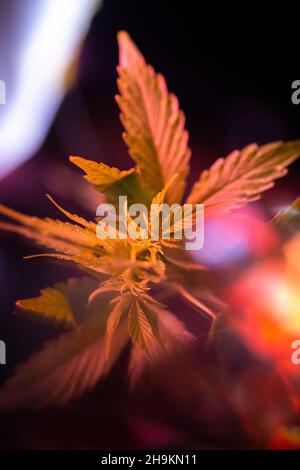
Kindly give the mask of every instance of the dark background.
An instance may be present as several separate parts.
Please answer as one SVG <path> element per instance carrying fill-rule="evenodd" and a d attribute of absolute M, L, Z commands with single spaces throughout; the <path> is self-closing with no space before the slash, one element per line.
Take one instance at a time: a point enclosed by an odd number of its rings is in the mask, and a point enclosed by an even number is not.
<path fill-rule="evenodd" d="M 212 163 L 215 159 L 251 142 L 264 143 L 275 140 L 300 138 L 300 107 L 291 103 L 291 82 L 299 78 L 299 14 L 293 5 L 272 5 L 264 11 L 262 6 L 242 6 L 227 2 L 223 7 L 219 2 L 183 1 L 179 2 L 143 1 L 121 1 L 107 0 L 93 22 L 82 52 L 77 83 L 66 97 L 43 146 L 33 158 L 0 183 L 0 201 L 30 214 L 56 216 L 56 212 L 43 195 L 50 190 L 47 180 L 55 163 L 66 165 L 68 155 L 73 154 L 125 168 L 131 165 L 121 138 L 121 127 L 114 98 L 116 91 L 116 68 L 118 57 L 116 34 L 119 29 L 127 30 L 143 53 L 147 61 L 165 76 L 170 90 L 176 94 L 186 115 L 192 150 L 192 169 L 190 183 L 196 180 L 199 171 Z M 0 336 L 7 344 L 7 367 L 0 366 L 0 381 L 4 380 L 11 372 L 16 363 L 22 362 L 48 338 L 56 333 L 30 321 L 12 316 L 15 299 L 37 295 L 40 289 L 60 279 L 64 279 L 72 272 L 45 261 L 24 261 L 21 257 L 38 251 L 16 237 L 1 233 L 0 256 Z M 263 197 L 265 206 L 271 216 L 277 205 L 289 203 L 299 193 L 299 162 L 294 164 L 290 175 L 278 183 L 274 192 Z M 75 210 L 76 204 L 61 198 L 63 205 Z M 13 430 L 11 440 L 5 433 L 8 446 L 15 446 Z M 19 421 L 16 417 L 15 426 L 25 427 L 26 419 Z M 120 431 L 120 439 L 125 434 Z"/>

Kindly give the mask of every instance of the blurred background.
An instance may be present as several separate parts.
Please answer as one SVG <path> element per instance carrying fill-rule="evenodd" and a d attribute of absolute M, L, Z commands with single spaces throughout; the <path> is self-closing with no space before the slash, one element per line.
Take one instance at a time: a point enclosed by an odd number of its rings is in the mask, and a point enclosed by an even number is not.
<path fill-rule="evenodd" d="M 261 7 L 236 5 L 226 2 L 226 7 L 212 3 L 151 1 L 81 0 L 59 2 L 55 0 L 2 0 L 0 6 L 0 79 L 6 82 L 6 105 L 0 105 L 0 201 L 23 212 L 43 216 L 56 216 L 57 212 L 45 197 L 48 192 L 56 196 L 63 206 L 87 216 L 95 213 L 97 198 L 93 193 L 85 190 L 78 175 L 68 162 L 68 155 L 78 155 L 124 169 L 132 166 L 120 134 L 122 130 L 114 97 L 116 93 L 116 67 L 118 60 L 116 33 L 122 29 L 128 30 L 149 63 L 165 76 L 170 90 L 176 94 L 186 115 L 192 153 L 189 187 L 197 178 L 200 171 L 210 165 L 215 159 L 251 142 L 263 143 L 300 138 L 300 106 L 293 105 L 291 83 L 299 77 L 298 15 L 293 8 L 272 5 L 265 13 Z M 206 405 L 199 408 L 200 395 L 177 390 L 177 396 L 170 399 L 172 383 L 164 384 L 164 394 L 153 388 L 144 390 L 138 397 L 129 393 L 122 372 L 125 366 L 121 361 L 114 374 L 98 390 L 97 400 L 106 399 L 106 411 L 95 409 L 96 394 L 63 411 L 44 412 L 40 414 L 23 413 L 1 418 L 0 442 L 3 448 L 71 448 L 194 447 L 250 447 L 256 444 L 241 433 L 236 436 L 236 414 L 214 405 L 212 414 L 204 418 Z M 16 299 L 37 295 L 40 289 L 72 274 L 72 270 L 59 268 L 53 263 L 35 260 L 25 261 L 21 257 L 37 252 L 29 244 L 11 235 L 0 233 L 0 338 L 7 343 L 7 365 L 0 368 L 0 383 L 4 381 L 18 363 L 22 362 L 57 332 L 12 315 Z M 275 189 L 265 195 L 259 207 L 269 218 L 298 195 L 300 162 L 293 164 L 290 175 L 278 182 Z M 208 326 L 200 321 L 190 326 L 205 334 Z M 178 401 L 183 403 L 182 410 L 178 409 Z M 194 405 L 198 411 L 193 416 Z"/>

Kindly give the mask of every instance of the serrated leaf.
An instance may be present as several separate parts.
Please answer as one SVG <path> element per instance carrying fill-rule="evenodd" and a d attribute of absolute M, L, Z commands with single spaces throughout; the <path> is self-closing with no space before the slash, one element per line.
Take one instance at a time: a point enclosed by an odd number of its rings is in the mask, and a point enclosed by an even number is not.
<path fill-rule="evenodd" d="M 75 244 L 62 239 L 57 238 L 43 235 L 43 234 L 29 228 L 12 224 L 0 222 L 0 229 L 21 235 L 34 241 L 38 244 L 59 252 L 56 256 L 59 259 L 63 259 L 64 257 L 69 260 L 72 260 L 80 264 L 84 264 L 86 259 L 90 262 L 91 259 L 94 260 L 94 258 L 91 250 L 85 247 L 79 246 Z M 26 258 L 31 258 L 40 256 L 44 256 L 55 257 L 55 254 L 48 254 L 44 255 L 33 255 Z M 66 252 L 66 255 L 62 254 Z"/>
<path fill-rule="evenodd" d="M 44 346 L 43 350 L 38 353 L 24 365 L 20 366 L 13 377 L 9 379 L 0 392 L 0 409 L 5 411 L 14 409 L 39 408 L 52 404 L 61 405 L 78 398 L 85 392 L 93 388 L 98 381 L 108 373 L 126 344 L 127 340 L 126 328 L 119 329 L 112 343 L 110 357 L 106 361 L 105 354 L 105 340 L 100 321 L 94 318 L 91 322 L 80 327 L 69 333 L 64 334 L 57 339 L 51 341 Z"/>
<path fill-rule="evenodd" d="M 36 316 L 44 320 L 55 321 L 72 326 L 78 325 L 82 323 L 90 313 L 91 308 L 89 308 L 87 301 L 90 295 L 99 285 L 100 279 L 95 280 L 87 276 L 79 278 L 71 278 L 64 282 L 57 283 L 52 287 L 41 290 L 41 296 L 31 299 L 24 299 L 16 302 L 17 306 L 25 310 L 30 311 L 34 314 L 41 314 Z"/>
<path fill-rule="evenodd" d="M 201 269 L 179 250 L 177 257 L 168 256 L 166 247 L 182 248 L 182 241 L 172 241 L 172 237 L 180 227 L 181 208 L 163 221 L 170 240 L 101 240 L 97 237 L 95 224 L 65 210 L 50 198 L 56 206 L 73 223 L 27 216 L 0 205 L 0 212 L 21 224 L 0 223 L 0 228 L 21 234 L 57 252 L 41 255 L 77 263 L 77 267 L 93 275 L 94 282 L 76 280 L 44 290 L 39 298 L 19 301 L 19 305 L 42 317 L 77 324 L 74 330 L 47 344 L 44 349 L 25 364 L 0 392 L 0 408 L 37 407 L 52 403 L 65 403 L 93 387 L 100 378 L 105 375 L 126 344 L 129 332 L 134 344 L 130 367 L 135 374 L 150 360 L 153 364 L 181 344 L 189 343 L 192 336 L 179 321 L 148 294 L 152 283 L 160 282 L 164 288 L 173 290 L 197 309 L 215 318 L 215 305 L 221 310 L 225 308 L 212 294 L 209 287 L 210 279 L 202 274 Z M 117 100 L 121 110 L 121 119 L 125 129 L 125 141 L 137 167 L 128 171 L 123 171 L 77 157 L 71 157 L 71 161 L 84 170 L 88 181 L 99 191 L 105 193 L 109 201 L 115 204 L 119 195 L 127 195 L 129 203 L 138 202 L 147 204 L 167 202 L 172 204 L 181 200 L 189 167 L 190 152 L 187 144 L 188 135 L 184 127 L 184 117 L 174 96 L 169 94 L 163 77 L 146 64 L 142 55 L 126 33 L 122 32 L 118 36 L 120 48 L 119 87 L 120 95 Z M 258 199 L 261 193 L 272 186 L 275 180 L 287 172 L 287 167 L 300 153 L 300 141 L 285 143 L 278 142 L 260 147 L 251 145 L 218 161 L 200 176 L 187 201 L 192 204 L 205 203 L 207 215 L 219 214 Z M 290 245 L 283 248 L 284 253 L 297 268 L 299 238 L 293 241 L 297 246 Z M 128 313 L 128 330 L 124 326 L 123 315 Z M 170 187 L 170 181 L 177 176 L 176 184 Z M 187 224 L 193 224 L 193 217 Z"/>
<path fill-rule="evenodd" d="M 63 208 L 49 195 L 47 195 L 48 199 L 68 218 L 77 224 L 81 225 L 94 233 L 96 229 L 96 225 L 95 223 L 86 221 L 84 218 L 71 213 Z"/>
<path fill-rule="evenodd" d="M 150 200 L 150 195 L 142 184 L 138 170 L 133 168 L 129 170 L 122 171 L 114 167 L 110 167 L 107 165 L 79 157 L 71 156 L 70 161 L 80 168 L 86 173 L 84 177 L 94 188 L 98 192 L 106 194 L 108 201 L 113 204 L 118 204 L 118 195 L 127 196 L 130 204 L 138 202 L 148 205 Z"/>
<path fill-rule="evenodd" d="M 115 304 L 113 309 L 110 313 L 107 320 L 106 333 L 106 353 L 107 357 L 109 356 L 110 346 L 112 337 L 116 330 L 119 325 L 122 315 L 126 315 L 128 307 L 130 303 L 131 297 L 130 295 L 122 295 L 114 300 Z"/>
<path fill-rule="evenodd" d="M 128 341 L 128 335 L 125 321 L 120 325 L 112 340 L 109 361 L 105 357 L 105 324 L 108 312 L 111 295 L 104 294 L 92 304 L 88 304 L 88 297 L 98 284 L 96 280 L 86 277 L 78 279 L 71 278 L 65 283 L 56 284 L 67 296 L 78 325 L 72 332 L 63 335 L 47 343 L 41 351 L 36 354 L 26 363 L 18 367 L 15 374 L 0 391 L 0 409 L 5 410 L 20 408 L 39 408 L 51 404 L 63 404 L 72 399 L 78 398 L 86 391 L 94 387 L 97 381 L 107 374 Z"/>
<path fill-rule="evenodd" d="M 104 241 L 97 238 L 95 224 L 64 210 L 55 203 L 67 216 L 84 226 L 47 218 L 43 219 L 36 217 L 27 216 L 0 204 L 0 213 L 1 213 L 19 222 L 21 225 L 0 222 L 1 229 L 22 235 L 36 242 L 37 243 L 57 252 L 53 253 L 40 254 L 27 257 L 30 258 L 46 256 L 68 261 L 72 261 L 85 268 L 89 268 L 99 273 L 107 272 L 113 261 L 112 259 L 101 255 L 105 254 L 104 245 L 108 244 Z"/>
<path fill-rule="evenodd" d="M 76 156 L 71 156 L 70 159 L 71 162 L 80 168 L 86 173 L 84 177 L 87 181 L 93 185 L 99 192 L 104 193 L 106 189 L 124 178 L 126 178 L 134 172 L 136 171 L 133 169 L 122 171 L 114 167 L 110 167 L 103 163 L 99 163 Z"/>
<path fill-rule="evenodd" d="M 121 111 L 121 120 L 125 130 L 124 139 L 128 147 L 130 155 L 139 167 L 142 179 L 153 190 L 153 195 L 161 191 L 174 174 L 179 173 L 177 184 L 171 188 L 167 196 L 167 203 L 180 202 L 185 188 L 186 179 L 189 169 L 190 150 L 188 146 L 188 134 L 184 127 L 185 123 L 184 114 L 180 111 L 177 98 L 168 92 L 164 78 L 160 74 L 156 74 L 151 66 L 146 64 L 143 57 L 127 33 L 121 31 L 118 35 L 120 54 L 118 71 L 119 75 L 118 86 L 120 94 L 116 99 Z"/>
<path fill-rule="evenodd" d="M 249 145 L 240 151 L 234 151 L 226 158 L 220 158 L 213 164 L 209 170 L 205 170 L 200 176 L 198 181 L 193 188 L 186 202 L 193 204 L 204 203 L 205 207 L 205 215 L 217 215 L 242 206 L 249 202 L 259 199 L 262 192 L 272 187 L 276 179 L 284 176 L 287 172 L 287 166 L 293 162 L 300 155 L 300 141 L 292 141 L 287 143 L 277 142 L 258 147 L 256 144 Z"/>
<path fill-rule="evenodd" d="M 148 311 L 142 307 L 141 301 L 137 298 L 132 300 L 129 310 L 128 318 L 128 322 L 129 334 L 133 342 L 139 346 L 142 350 L 147 351 L 149 350 L 149 347 L 154 340 L 157 335 L 157 317 L 155 312 L 148 309 Z"/>
<path fill-rule="evenodd" d="M 29 229 L 26 233 L 29 238 L 37 239 L 41 244 L 44 237 L 48 242 L 50 238 L 61 240 L 65 240 L 66 243 L 73 243 L 76 245 L 80 245 L 88 247 L 94 247 L 99 245 L 99 240 L 96 234 L 96 225 L 85 221 L 89 228 L 83 227 L 67 222 L 63 222 L 59 220 L 55 220 L 48 218 L 44 219 L 26 215 L 0 204 L 0 213 L 18 222 Z M 18 226 L 10 225 L 10 231 L 18 232 Z M 4 228 L 6 224 L 2 224 Z M 45 246 L 49 246 L 47 242 Z M 85 219 L 81 218 L 79 219 L 83 220 Z"/>
<path fill-rule="evenodd" d="M 15 304 L 22 309 L 38 314 L 43 318 L 71 326 L 75 326 L 75 322 L 72 310 L 67 297 L 62 288 L 58 286 L 42 289 L 40 297 L 18 300 Z"/>
<path fill-rule="evenodd" d="M 188 332 L 183 323 L 176 318 L 173 314 L 166 310 L 162 309 L 158 313 L 158 317 L 161 341 L 161 345 L 159 342 L 151 342 L 150 349 L 150 354 L 146 354 L 143 350 L 136 346 L 132 348 L 130 356 L 129 369 L 128 371 L 130 379 L 131 385 L 135 386 L 145 369 L 150 366 L 149 355 L 151 358 L 151 365 L 157 365 L 162 362 L 171 358 L 173 359 L 175 354 L 181 350 L 191 345 L 196 339 L 190 332 Z"/>

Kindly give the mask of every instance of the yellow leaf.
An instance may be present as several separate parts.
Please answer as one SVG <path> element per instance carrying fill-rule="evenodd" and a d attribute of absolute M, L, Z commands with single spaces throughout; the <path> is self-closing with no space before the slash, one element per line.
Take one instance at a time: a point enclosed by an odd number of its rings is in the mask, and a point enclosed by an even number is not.
<path fill-rule="evenodd" d="M 96 224 L 92 222 L 87 222 L 84 218 L 71 213 L 63 208 L 49 195 L 47 195 L 48 199 L 68 218 L 77 224 L 81 225 L 94 233 L 95 233 L 96 229 Z"/>
<path fill-rule="evenodd" d="M 75 321 L 73 315 L 68 299 L 65 294 L 60 288 L 56 287 L 42 289 L 40 297 L 19 300 L 15 303 L 20 308 L 42 315 L 40 316 L 48 320 L 52 320 L 61 323 L 73 326 L 75 325 Z"/>
<path fill-rule="evenodd" d="M 142 179 L 156 195 L 161 190 L 174 174 L 179 173 L 178 183 L 169 190 L 167 198 L 168 203 L 180 202 L 185 188 L 187 174 L 189 170 L 190 150 L 188 146 L 188 134 L 184 127 L 185 123 L 184 114 L 180 111 L 177 98 L 168 92 L 164 78 L 160 74 L 156 74 L 151 66 L 146 64 L 143 57 L 129 36 L 126 32 L 119 32 L 118 38 L 120 53 L 120 60 L 118 86 L 120 95 L 116 99 L 121 111 L 121 120 L 125 130 L 124 139 L 129 149 L 129 153 L 139 167 Z"/>
<path fill-rule="evenodd" d="M 14 224 L 4 223 L 0 222 L 0 229 L 19 234 L 30 239 L 35 241 L 37 244 L 42 245 L 48 248 L 59 252 L 58 256 L 63 256 L 62 253 L 71 258 L 89 259 L 91 258 L 96 259 L 93 253 L 89 247 L 85 247 L 62 239 L 44 235 L 38 232 L 27 227 L 19 226 Z M 41 256 L 39 255 L 32 255 L 35 256 Z M 52 253 L 51 256 L 55 256 Z"/>
<path fill-rule="evenodd" d="M 87 181 L 95 186 L 99 192 L 104 192 L 110 186 L 122 179 L 135 172 L 135 169 L 131 169 L 126 171 L 121 171 L 114 167 L 110 167 L 102 163 L 97 163 L 97 162 L 88 160 L 81 157 L 71 156 L 69 160 L 83 170 L 86 174 L 84 177 Z"/>
<path fill-rule="evenodd" d="M 234 151 L 226 158 L 220 158 L 213 164 L 209 170 L 205 170 L 200 176 L 198 181 L 193 188 L 186 202 L 193 204 L 204 203 L 205 207 L 205 215 L 217 215 L 242 206 L 249 202 L 259 199 L 262 192 L 272 187 L 276 179 L 284 176 L 287 172 L 287 166 L 293 162 L 300 155 L 300 141 L 292 141 L 287 143 L 277 142 L 258 147 L 256 144 L 249 145 L 240 151 Z"/>
<path fill-rule="evenodd" d="M 99 240 L 96 234 L 96 226 L 91 223 L 89 225 L 89 229 L 76 225 L 58 220 L 54 220 L 49 218 L 42 219 L 37 217 L 28 216 L 0 204 L 0 213 L 12 219 L 17 221 L 25 227 L 30 228 L 26 236 L 36 239 L 36 234 L 38 234 L 39 242 L 42 243 L 43 236 L 46 240 L 50 237 L 57 238 L 65 240 L 69 243 L 73 243 L 89 247 L 94 247 L 99 246 Z M 18 226 L 11 226 L 11 231 L 18 231 Z M 79 218 L 83 221 L 85 219 Z"/>
<path fill-rule="evenodd" d="M 107 166 L 105 164 L 87 160 L 80 157 L 70 157 L 70 161 L 82 169 L 87 174 L 83 177 L 90 183 L 93 184 L 95 190 L 101 193 L 105 193 L 110 203 L 117 205 L 119 195 L 127 196 L 129 204 L 137 203 L 143 203 L 148 206 L 151 200 L 152 195 L 148 188 L 146 188 L 141 179 L 138 169 L 134 168 L 129 170 L 121 171 L 116 168 Z"/>

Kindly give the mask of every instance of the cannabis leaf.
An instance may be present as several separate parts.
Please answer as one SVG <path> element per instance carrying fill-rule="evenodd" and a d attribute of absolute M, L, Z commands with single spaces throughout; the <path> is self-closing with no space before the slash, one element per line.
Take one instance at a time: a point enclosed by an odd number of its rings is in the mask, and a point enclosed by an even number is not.
<path fill-rule="evenodd" d="M 188 132 L 184 129 L 185 121 L 183 113 L 179 109 L 177 98 L 168 92 L 164 78 L 159 74 L 155 73 L 152 67 L 146 64 L 143 57 L 126 32 L 119 32 L 118 37 L 120 52 L 120 58 L 118 86 L 120 94 L 116 99 L 121 111 L 121 120 L 125 129 L 124 139 L 128 147 L 130 155 L 139 167 L 143 181 L 152 189 L 153 195 L 159 192 L 176 172 L 179 176 L 177 183 L 168 193 L 167 200 L 169 204 L 180 201 L 184 191 L 189 167 L 190 151 L 188 147 Z"/>
<path fill-rule="evenodd" d="M 129 333 L 134 343 L 138 344 L 142 350 L 147 351 L 149 346 L 153 341 L 155 337 L 155 331 L 157 331 L 157 317 L 155 312 L 145 308 L 144 309 L 141 300 L 137 298 L 133 300 L 130 307 L 128 323 L 129 327 Z"/>
<path fill-rule="evenodd" d="M 129 366 L 129 370 L 128 370 L 132 387 L 136 384 L 143 372 L 151 366 L 158 365 L 161 361 L 166 360 L 177 352 L 190 346 L 195 342 L 196 338 L 191 333 L 187 331 L 183 323 L 178 320 L 172 313 L 162 308 L 159 312 L 160 338 L 160 342 L 156 341 L 151 341 L 148 346 L 148 355 L 139 346 L 134 346 L 131 351 Z M 150 363 L 148 359 L 150 355 L 151 361 Z"/>
<path fill-rule="evenodd" d="M 63 285 L 58 284 L 54 286 L 55 287 L 43 289 L 40 296 L 36 298 L 24 299 L 16 302 L 17 306 L 25 310 L 39 314 L 46 319 L 51 321 L 55 321 L 59 323 L 64 323 L 69 326 L 74 326 L 75 322 L 69 301 L 64 290 Z"/>
<path fill-rule="evenodd" d="M 92 185 L 96 191 L 106 194 L 108 201 L 113 204 L 117 204 L 119 195 L 127 195 L 129 204 L 139 202 L 148 205 L 150 201 L 150 193 L 142 183 L 138 170 L 135 167 L 129 170 L 121 171 L 116 168 L 82 158 L 81 157 L 71 156 L 70 161 L 85 172 L 84 178 Z"/>
<path fill-rule="evenodd" d="M 259 199 L 262 192 L 270 188 L 274 185 L 274 180 L 283 176 L 287 173 L 287 166 L 293 162 L 300 155 L 300 141 L 292 141 L 287 143 L 277 142 L 258 147 L 256 144 L 249 145 L 240 151 L 237 150 L 233 152 L 226 158 L 220 158 L 213 164 L 209 170 L 205 170 L 200 176 L 199 180 L 194 186 L 186 202 L 193 204 L 204 203 L 206 215 L 217 215 L 242 206 L 248 203 Z"/>
<path fill-rule="evenodd" d="M 85 227 L 79 225 L 48 218 L 42 219 L 22 214 L 5 206 L 0 203 L 0 213 L 18 222 L 20 225 L 1 223 L 2 228 L 12 232 L 19 233 L 34 240 L 38 243 L 58 251 L 75 254 L 90 253 L 92 248 L 99 246 L 99 240 L 96 234 L 96 224 L 84 221 Z M 76 217 L 76 221 L 82 224 L 83 218 Z M 69 217 L 74 220 L 74 216 L 65 211 L 65 214 L 69 214 Z"/>
<path fill-rule="evenodd" d="M 20 408 L 38 408 L 53 404 L 63 404 L 71 400 L 78 398 L 84 393 L 94 387 L 97 382 L 109 372 L 127 341 L 127 336 L 123 327 L 122 336 L 119 329 L 118 337 L 111 347 L 108 360 L 105 353 L 105 338 L 97 322 L 92 322 L 69 333 L 64 334 L 58 338 L 47 343 L 42 351 L 38 353 L 23 366 L 19 367 L 14 375 L 6 384 L 0 393 L 0 409 L 5 410 Z"/>
<path fill-rule="evenodd" d="M 115 303 L 113 310 L 110 313 L 107 321 L 106 332 L 106 353 L 108 357 L 109 355 L 110 346 L 112 337 L 116 330 L 119 325 L 122 315 L 126 314 L 130 301 L 130 295 L 122 295 L 112 301 Z"/>
<path fill-rule="evenodd" d="M 127 171 L 121 171 L 114 167 L 110 167 L 102 163 L 99 163 L 81 158 L 82 157 L 71 156 L 69 160 L 83 170 L 86 174 L 84 177 L 87 181 L 96 187 L 99 192 L 103 193 L 109 187 L 132 174 L 136 170 L 132 169 Z"/>
<path fill-rule="evenodd" d="M 49 342 L 25 364 L 18 367 L 15 374 L 0 391 L 0 410 L 6 410 L 20 408 L 38 408 L 55 403 L 62 404 L 80 397 L 85 392 L 94 387 L 96 383 L 108 373 L 128 341 L 128 337 L 125 323 L 121 324 L 111 343 L 109 358 L 105 353 L 105 321 L 108 311 L 109 298 L 103 297 L 91 306 L 87 302 L 88 296 L 98 283 L 93 279 L 83 278 L 77 280 L 73 279 L 66 284 L 61 284 L 59 290 L 68 294 L 68 307 L 72 306 L 72 313 L 73 318 L 81 318 L 82 322 L 74 329 Z M 47 303 L 41 303 L 41 298 L 37 298 L 35 302 L 32 298 L 29 305 L 24 301 L 18 301 L 18 306 L 35 311 L 43 309 L 46 315 L 52 315 L 54 306 Z M 73 307 L 76 303 L 85 306 L 78 317 Z M 52 289 L 56 292 L 57 288 L 45 289 L 47 293 Z"/>
<path fill-rule="evenodd" d="M 118 34 L 120 60 L 118 85 L 120 94 L 117 98 L 125 131 L 124 138 L 136 167 L 125 171 L 78 157 L 70 157 L 71 161 L 85 172 L 85 179 L 98 191 L 105 194 L 109 202 L 116 203 L 119 196 L 127 195 L 129 205 L 133 202 L 143 203 L 147 206 L 176 203 L 176 209 L 163 218 L 159 234 L 154 240 L 150 235 L 133 237 L 111 239 L 99 236 L 99 221 L 89 221 L 64 209 L 48 195 L 50 200 L 68 220 L 64 221 L 28 216 L 0 204 L 0 213 L 14 222 L 0 222 L 1 229 L 22 235 L 51 251 L 33 256 L 45 256 L 74 263 L 80 271 L 85 271 L 87 277 L 70 280 L 42 290 L 39 297 L 19 300 L 16 306 L 38 319 L 52 322 L 72 329 L 46 344 L 44 348 L 17 371 L 0 392 L 0 408 L 39 407 L 54 403 L 63 403 L 81 396 L 107 374 L 131 338 L 133 344 L 130 357 L 129 370 L 131 381 L 135 382 L 146 368 L 174 355 L 177 350 L 192 343 L 194 338 L 180 321 L 153 297 L 153 287 L 158 284 L 164 294 L 170 291 L 213 319 L 215 326 L 216 312 L 224 310 L 227 306 L 211 292 L 205 266 L 200 266 L 184 251 L 183 240 L 175 240 L 175 233 L 180 230 L 182 210 L 180 203 L 184 192 L 189 165 L 188 134 L 184 127 L 184 116 L 175 97 L 168 92 L 164 79 L 149 66 L 126 32 Z M 262 192 L 272 187 L 276 179 L 286 174 L 288 165 L 296 159 L 300 152 L 300 141 L 284 143 L 277 142 L 259 147 L 253 144 L 216 161 L 211 168 L 203 172 L 187 200 L 190 205 L 204 203 L 206 216 L 221 214 L 258 199 Z M 274 225 L 286 228 L 291 218 L 298 218 L 299 204 L 299 200 L 275 219 Z M 193 224 L 198 209 L 192 206 L 188 220 L 183 222 L 185 227 Z M 139 226 L 126 211 L 126 221 Z M 143 218 L 151 225 L 151 216 Z"/>

